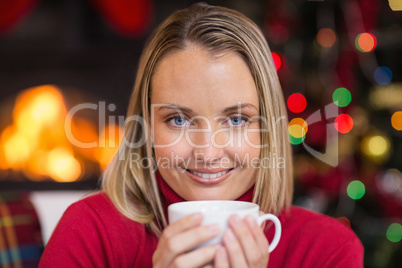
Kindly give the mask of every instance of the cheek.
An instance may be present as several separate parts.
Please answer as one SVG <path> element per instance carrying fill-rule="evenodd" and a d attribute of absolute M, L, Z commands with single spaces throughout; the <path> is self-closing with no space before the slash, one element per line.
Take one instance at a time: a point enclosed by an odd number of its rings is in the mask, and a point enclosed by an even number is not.
<path fill-rule="evenodd" d="M 180 131 L 173 131 L 170 129 L 166 127 L 161 124 L 156 124 L 154 130 L 154 143 L 155 145 L 159 145 L 162 147 L 169 147 L 174 146 L 179 143 L 183 134 L 184 133 L 180 133 Z"/>
<path fill-rule="evenodd" d="M 233 158 L 237 162 L 239 161 L 247 166 L 251 166 L 251 161 L 258 161 L 260 156 L 260 134 L 257 130 L 256 132 L 251 132 L 247 133 L 243 132 L 233 136 L 235 141 L 235 146 L 229 149 L 232 160 Z"/>
<path fill-rule="evenodd" d="M 155 156 L 158 161 L 168 162 L 170 164 L 167 166 L 171 167 L 179 165 L 191 156 L 191 149 L 185 139 L 178 139 L 166 134 L 167 135 L 155 135 L 155 139 L 154 148 Z"/>

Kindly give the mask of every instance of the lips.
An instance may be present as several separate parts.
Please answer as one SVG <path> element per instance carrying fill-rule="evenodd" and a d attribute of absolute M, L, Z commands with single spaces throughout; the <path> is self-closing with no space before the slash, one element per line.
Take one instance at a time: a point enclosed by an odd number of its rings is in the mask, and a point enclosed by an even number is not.
<path fill-rule="evenodd" d="M 210 185 L 217 184 L 223 181 L 233 172 L 234 168 L 230 168 L 232 169 L 229 169 L 213 173 L 211 171 L 209 172 L 198 172 L 193 170 L 187 169 L 185 169 L 185 173 L 193 180 L 199 183 L 206 185 Z M 202 170 L 205 171 L 207 170 Z"/>

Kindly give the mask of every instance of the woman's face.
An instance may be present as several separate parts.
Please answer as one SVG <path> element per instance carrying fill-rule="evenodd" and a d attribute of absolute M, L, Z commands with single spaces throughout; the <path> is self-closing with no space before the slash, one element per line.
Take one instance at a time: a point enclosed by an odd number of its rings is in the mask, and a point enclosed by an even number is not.
<path fill-rule="evenodd" d="M 240 56 L 234 53 L 228 53 L 218 56 L 214 56 L 204 49 L 197 46 L 190 46 L 183 50 L 175 51 L 166 55 L 159 63 L 152 78 L 151 112 L 155 158 L 160 173 L 169 186 L 179 195 L 186 200 L 226 199 L 231 200 L 238 198 L 249 189 L 255 182 L 258 166 L 260 150 L 259 113 L 259 105 L 256 87 L 250 70 Z"/>

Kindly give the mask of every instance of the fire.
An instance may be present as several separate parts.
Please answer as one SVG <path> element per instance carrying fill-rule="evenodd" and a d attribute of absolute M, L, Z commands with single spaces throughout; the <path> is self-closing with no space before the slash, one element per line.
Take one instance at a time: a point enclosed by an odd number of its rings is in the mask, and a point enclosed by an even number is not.
<path fill-rule="evenodd" d="M 103 129 L 100 136 L 99 151 L 97 154 L 97 159 L 100 164 L 102 169 L 105 169 L 108 164 L 116 153 L 117 153 L 119 145 L 123 136 L 123 130 L 117 125 L 111 124 Z"/>
<path fill-rule="evenodd" d="M 117 149 L 119 140 L 119 134 L 111 136 L 111 129 L 117 133 L 122 133 L 118 126 L 108 126 L 102 131 L 109 134 L 102 134 L 100 141 L 97 129 L 92 122 L 78 117 L 72 120 L 72 131 L 77 139 L 83 142 L 103 142 L 107 146 L 90 148 L 80 148 L 73 146 L 67 138 L 64 127 L 67 111 L 63 96 L 58 88 L 52 85 L 44 85 L 24 90 L 17 98 L 13 113 L 13 123 L 5 128 L 0 136 L 0 170 L 11 170 L 23 174 L 28 178 L 36 181 L 51 178 L 59 182 L 71 182 L 92 174 L 84 174 L 84 166 L 90 162 L 97 164 L 100 168 L 104 169 Z"/>
<path fill-rule="evenodd" d="M 51 151 L 47 156 L 47 171 L 50 176 L 56 180 L 62 182 L 68 182 L 75 181 L 81 174 L 81 167 L 79 162 L 74 158 L 73 153 L 69 150 L 65 148 L 59 147 L 61 148 L 56 148 Z"/>

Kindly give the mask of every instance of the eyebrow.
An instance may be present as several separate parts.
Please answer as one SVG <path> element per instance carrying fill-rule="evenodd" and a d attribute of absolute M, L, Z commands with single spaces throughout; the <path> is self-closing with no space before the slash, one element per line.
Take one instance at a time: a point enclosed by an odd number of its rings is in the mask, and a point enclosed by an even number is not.
<path fill-rule="evenodd" d="M 234 110 L 245 109 L 254 109 L 255 111 L 259 111 L 258 110 L 253 104 L 249 103 L 239 103 L 239 104 L 231 106 L 228 107 L 222 110 L 221 109 L 221 113 L 226 113 Z M 193 110 L 187 107 L 182 106 L 175 104 L 166 104 L 168 105 L 161 106 L 157 109 L 159 110 L 164 109 L 169 109 L 180 110 L 189 113 L 194 113 Z"/>

